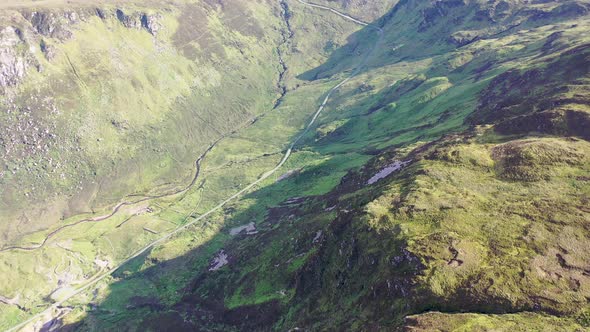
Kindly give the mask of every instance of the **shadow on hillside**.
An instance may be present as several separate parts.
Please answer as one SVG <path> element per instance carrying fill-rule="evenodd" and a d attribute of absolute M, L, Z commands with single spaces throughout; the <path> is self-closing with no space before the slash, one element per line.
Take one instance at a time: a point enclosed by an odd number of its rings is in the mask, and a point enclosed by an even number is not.
<path fill-rule="evenodd" d="M 102 329 L 127 330 L 131 329 L 165 331 L 198 331 L 200 325 L 212 326 L 220 324 L 249 330 L 271 326 L 282 312 L 276 298 L 255 306 L 246 305 L 231 309 L 226 307 L 227 300 L 237 289 L 238 285 L 246 283 L 241 268 L 248 266 L 248 260 L 254 257 L 261 257 L 268 244 L 277 239 L 269 237 L 272 232 L 288 223 L 292 224 L 294 218 L 310 211 L 323 211 L 326 205 L 335 204 L 336 198 L 329 195 L 299 197 L 320 178 L 328 176 L 333 165 L 328 162 L 306 169 L 300 173 L 246 195 L 242 199 L 257 202 L 249 208 L 236 212 L 229 206 L 224 209 L 229 225 L 240 226 L 255 221 L 257 234 L 241 233 L 235 236 L 229 235 L 231 227 L 227 226 L 207 242 L 179 257 L 165 261 L 154 261 L 149 258 L 151 250 L 118 269 L 113 275 L 117 281 L 109 286 L 109 294 L 105 300 L 88 306 L 88 316 L 78 323 L 60 327 L 61 331 L 92 329 L 96 323 Z M 223 251 L 228 257 L 229 264 L 216 271 L 210 271 L 214 258 Z M 302 228 L 301 232 L 307 232 L 307 237 L 313 238 L 317 226 L 313 220 L 301 221 L 311 226 Z M 199 232 L 212 218 L 208 218 L 186 232 Z M 165 303 L 162 298 L 174 293 L 178 294 L 176 303 Z M 191 313 L 192 322 L 188 322 L 179 312 Z M 206 297 L 202 296 L 204 290 L 200 287 L 202 282 L 207 282 Z M 288 276 L 282 280 L 286 288 L 292 281 Z M 144 321 L 139 318 L 147 314 L 151 315 Z M 295 248 L 292 254 L 295 256 L 300 248 Z M 292 233 L 281 236 L 298 236 Z M 250 281 L 256 276 L 249 275 Z M 243 251 L 247 246 L 248 252 Z"/>
<path fill-rule="evenodd" d="M 374 47 L 379 38 L 376 27 L 383 28 L 396 10 L 395 6 L 389 13 L 371 23 L 371 26 L 364 27 L 348 36 L 346 44 L 331 51 L 329 57 L 324 63 L 317 67 L 300 74 L 297 78 L 302 80 L 311 81 L 329 78 L 339 74 L 350 73 L 356 69 L 359 63 Z M 378 63 L 371 64 L 370 58 L 368 63 L 360 70 L 359 74 L 365 72 L 374 65 L 386 65 L 383 63 Z M 387 59 L 392 62 L 397 62 L 400 58 L 393 58 Z M 325 48 L 329 49 L 331 45 L 327 44 Z M 345 18 L 337 18 L 343 20 Z M 350 24 L 356 24 L 351 22 Z"/>
<path fill-rule="evenodd" d="M 331 52 L 327 60 L 319 66 L 301 74 L 297 78 L 308 81 L 330 78 L 342 74 L 349 74 L 357 68 L 360 61 L 377 45 L 377 47 L 367 61 L 359 71 L 357 75 L 363 74 L 372 69 L 383 67 L 403 61 L 413 62 L 429 58 L 434 55 L 444 53 L 457 47 L 446 38 L 427 30 L 420 29 L 419 20 L 406 17 L 408 11 L 413 14 L 421 16 L 420 6 L 411 1 L 399 1 L 389 12 L 352 34 L 347 39 L 347 43 Z M 448 26 L 446 33 L 451 33 L 460 28 L 458 26 Z M 384 35 L 380 40 L 377 29 L 383 29 Z"/>
<path fill-rule="evenodd" d="M 349 36 L 345 45 L 338 48 L 331 52 L 329 58 L 323 64 L 300 75 L 297 78 L 302 80 L 311 81 L 322 79 L 330 78 L 341 73 L 349 73 L 355 70 L 361 60 L 374 46 L 378 38 L 377 33 L 375 29 L 366 27 Z"/>
<path fill-rule="evenodd" d="M 535 10 L 520 10 L 512 15 L 497 13 L 498 17 L 486 13 L 487 7 L 473 3 L 462 4 L 456 7 L 457 3 L 440 1 L 430 7 L 426 1 L 399 1 L 389 12 L 365 27 L 350 35 L 346 44 L 334 50 L 323 64 L 298 76 L 302 80 L 310 81 L 329 78 L 339 74 L 350 73 L 357 67 L 358 62 L 372 47 L 378 38 L 374 27 L 383 28 L 385 36 L 379 48 L 360 72 L 361 74 L 373 68 L 383 67 L 403 61 L 413 62 L 444 54 L 482 40 L 492 40 L 503 36 L 518 34 L 543 26 L 554 25 L 555 35 L 548 43 L 554 42 L 559 36 L 558 25 L 589 14 L 589 9 L 577 4 L 564 4 L 551 9 L 551 5 Z M 470 31 L 477 31 L 475 35 L 470 35 Z M 445 5 L 452 6 L 444 9 Z"/>

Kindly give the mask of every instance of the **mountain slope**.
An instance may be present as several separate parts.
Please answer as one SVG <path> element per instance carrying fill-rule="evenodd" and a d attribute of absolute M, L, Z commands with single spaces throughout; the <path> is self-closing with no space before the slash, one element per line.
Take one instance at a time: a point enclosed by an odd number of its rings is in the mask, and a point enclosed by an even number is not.
<path fill-rule="evenodd" d="M 179 4 L 172 7 L 145 7 L 130 5 L 122 9 L 107 3 L 102 7 L 21 9 L 4 11 L 5 21 L 11 24 L 5 28 L 8 58 L 3 65 L 5 75 L 4 82 L 2 146 L 2 188 L 3 244 L 8 244 L 32 231 L 47 227 L 73 215 L 103 209 L 129 194 L 150 194 L 172 190 L 182 185 L 194 170 L 192 165 L 197 156 L 219 137 L 250 121 L 277 98 L 278 61 L 275 46 L 282 37 L 276 27 L 277 20 L 269 20 L 266 27 L 250 15 L 253 10 L 258 15 L 272 15 L 254 5 L 249 9 L 236 2 L 224 10 L 216 3 L 200 6 Z M 221 100 L 217 96 L 228 91 L 234 92 Z M 235 16 L 237 12 L 247 14 L 240 21 Z M 11 54 L 15 48 L 23 51 L 23 55 Z M 272 62 L 261 62 L 272 57 Z"/>
<path fill-rule="evenodd" d="M 247 24 L 211 23 L 210 29 L 252 29 L 272 21 L 276 26 L 276 38 L 254 47 L 277 47 L 273 64 L 262 62 L 268 79 L 255 67 L 231 96 L 250 98 L 253 90 L 265 85 L 263 116 L 220 141 L 201 159 L 194 187 L 183 193 L 139 203 L 105 222 L 77 226 L 51 239 L 40 250 L 2 252 L 5 271 L 28 259 L 58 272 L 66 262 L 48 261 L 66 253 L 71 267 L 53 275 L 56 280 L 39 288 L 49 299 L 40 300 L 22 291 L 17 278 L 50 272 L 15 274 L 5 286 L 4 320 L 21 321 L 39 312 L 32 305 L 59 303 L 41 322 L 55 328 L 81 330 L 406 330 L 410 331 L 535 330 L 568 331 L 589 329 L 590 281 L 588 277 L 590 170 L 588 71 L 590 67 L 588 1 L 407 1 L 375 4 L 361 1 L 324 1 L 316 3 L 371 22 L 367 27 L 306 2 L 286 1 L 265 11 L 257 6 Z M 214 62 L 229 46 L 199 54 L 199 48 L 174 46 L 185 58 L 190 54 Z M 219 69 L 232 77 L 245 71 L 241 63 L 247 54 L 235 54 L 235 68 L 227 57 Z M 184 224 L 186 228 L 127 262 L 139 248 Z M 217 95 L 193 97 L 193 103 L 219 103 L 229 90 L 217 90 Z M 236 201 L 214 208 L 252 182 L 258 185 Z M 233 127 L 227 114 L 212 110 L 210 117 L 229 130 Z M 220 13 L 240 8 L 238 3 L 219 2 Z M 199 41 L 202 35 L 179 25 L 176 29 Z M 176 20 L 199 18 L 179 9 Z M 43 233 L 20 242 L 38 243 Z M 186 116 L 199 118 L 209 113 L 201 111 Z M 279 164 L 278 173 L 264 177 Z M 180 120 L 172 128 L 181 128 L 186 120 Z M 71 263 L 73 258 L 94 263 Z M 81 294 L 70 298 L 69 292 L 76 290 Z"/>

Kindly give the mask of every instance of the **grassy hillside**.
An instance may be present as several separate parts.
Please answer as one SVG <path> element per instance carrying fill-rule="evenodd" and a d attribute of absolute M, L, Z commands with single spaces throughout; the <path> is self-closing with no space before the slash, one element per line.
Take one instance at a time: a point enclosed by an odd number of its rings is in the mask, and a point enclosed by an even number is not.
<path fill-rule="evenodd" d="M 8 244 L 18 237 L 76 214 L 98 210 L 117 203 L 128 194 L 149 194 L 173 189 L 184 184 L 194 171 L 193 160 L 218 138 L 251 121 L 264 110 L 271 107 L 278 96 L 279 67 L 276 46 L 281 38 L 281 23 L 271 8 L 253 4 L 248 8 L 239 8 L 236 4 L 223 11 L 219 5 L 175 5 L 164 8 L 128 6 L 122 10 L 105 3 L 103 8 L 60 9 L 48 8 L 36 15 L 33 8 L 6 13 L 18 17 L 17 28 L 24 33 L 22 43 L 35 51 L 27 56 L 38 69 L 30 68 L 21 83 L 8 89 L 3 101 L 3 157 L 2 188 L 3 244 Z M 238 12 L 247 14 L 237 18 Z"/>
<path fill-rule="evenodd" d="M 111 205 L 64 216 L 63 220 L 46 218 L 47 225 L 37 221 L 20 228 L 14 240 L 6 243 L 0 253 L 3 287 L 0 294 L 9 300 L 16 299 L 16 304 L 3 302 L 3 326 L 7 327 L 15 322 L 42 310 L 45 304 L 57 301 L 107 269 L 122 261 L 158 237 L 184 224 L 228 197 L 245 184 L 251 182 L 281 159 L 279 154 L 293 140 L 316 107 L 315 101 L 333 82 L 320 82 L 309 87 L 296 82 L 292 77 L 325 60 L 326 50 L 305 49 L 316 42 L 311 38 L 305 38 L 305 43 L 294 46 L 281 8 L 275 7 L 255 11 L 257 21 L 252 18 L 252 28 L 239 21 L 231 23 L 216 20 L 230 14 L 235 18 L 240 7 L 231 7 L 229 13 L 216 12 L 221 9 L 193 5 L 175 13 L 179 17 L 170 17 L 172 43 L 170 50 L 178 57 L 162 64 L 174 66 L 184 63 L 201 70 L 191 77 L 190 95 L 178 97 L 160 121 L 143 123 L 146 112 L 127 108 L 123 112 L 106 114 L 104 126 L 94 129 L 84 125 L 83 135 L 100 135 L 99 139 L 87 141 L 103 159 L 94 160 L 99 166 L 103 161 L 111 172 L 100 184 L 102 188 L 90 197 L 74 195 L 75 203 L 84 204 L 85 198 L 97 203 L 100 194 L 108 196 Z M 245 44 L 239 44 L 240 31 L 272 24 L 275 37 L 267 53 L 249 54 Z M 196 30 L 193 22 L 203 23 L 202 11 L 206 11 L 221 29 L 230 29 L 234 23 L 236 40 L 223 41 L 232 47 L 216 42 L 214 26 Z M 324 29 L 327 24 L 336 25 L 338 30 L 326 32 L 327 37 L 340 44 L 345 42 L 344 36 L 358 28 L 342 20 L 333 24 L 317 15 L 315 29 Z M 233 68 L 229 59 L 219 62 L 214 57 L 239 45 L 241 52 Z M 195 159 L 214 142 L 214 147 L 200 165 L 198 182 L 188 186 L 195 173 Z M 101 108 L 84 108 L 78 112 L 94 112 L 90 117 L 73 111 L 71 115 L 85 121 L 103 116 Z M 145 34 L 148 40 L 152 38 L 145 28 L 130 28 L 132 34 L 121 39 L 122 45 Z M 113 89 L 103 98 L 143 98 L 133 92 Z M 104 22 L 93 17 L 89 29 L 102 28 Z M 284 89 L 298 89 L 299 97 L 283 96 Z M 113 27 L 127 33 L 126 27 L 111 16 Z M 123 154 L 132 148 L 148 150 L 149 154 Z M 142 186 L 145 190 L 124 195 L 129 186 Z M 116 144 L 109 144 L 115 151 L 104 150 L 104 143 L 111 139 L 116 140 Z M 244 56 L 268 70 L 261 71 L 249 61 L 243 62 Z M 204 62 L 201 66 L 182 59 L 188 57 Z M 298 16 L 293 16 L 294 25 L 306 24 Z M 104 220 L 114 206 L 118 207 L 113 217 Z M 143 70 L 130 64 L 129 68 L 144 76 Z M 77 75 L 92 74 L 90 69 L 79 70 Z M 146 52 L 144 56 L 156 58 L 161 54 Z M 247 47 L 258 48 L 265 44 L 248 43 Z M 72 36 L 68 43 L 86 41 Z M 97 55 L 109 65 L 119 64 Z M 264 80 L 259 85 L 249 73 Z M 280 57 L 288 61 L 289 67 L 282 66 Z M 114 131 L 110 127 L 116 128 L 113 137 L 102 135 Z M 45 226 L 49 229 L 38 232 L 31 231 Z M 114 121 L 110 115 L 127 118 Z M 153 173 L 146 173 L 152 165 L 156 168 Z M 16 207 L 6 203 L 7 211 Z M 182 29 L 182 21 L 191 28 Z M 264 62 L 256 60 L 256 56 L 264 57 Z M 15 227 L 15 223 L 6 222 L 6 226 Z M 118 83 L 115 79 L 101 84 Z M 97 52 L 107 52 L 97 45 Z M 81 151 L 75 144 L 72 152 Z M 16 199 L 18 203 L 27 204 L 23 199 Z M 74 177 L 77 173 L 72 171 L 67 177 Z M 156 38 L 162 38 L 163 32 L 158 32 Z M 58 145 L 59 149 L 66 150 L 67 146 Z M 141 172 L 134 176 L 135 167 Z M 25 177 L 22 182 L 34 180 Z M 303 52 L 310 58 L 300 57 Z"/>
<path fill-rule="evenodd" d="M 588 233 L 590 188 L 588 74 L 588 3 L 584 1 L 525 3 L 517 1 L 411 1 L 371 4 L 355 1 L 327 1 L 317 2 L 371 21 L 374 26 L 362 27 L 331 12 L 293 1 L 272 5 L 251 3 L 174 5 L 172 11 L 152 9 L 169 25 L 154 37 L 146 30 L 128 30 L 116 18 L 92 18 L 74 30 L 72 39 L 56 45 L 65 63 L 52 69 L 76 82 L 72 92 L 59 92 L 72 107 L 62 132 L 79 128 L 76 143 L 96 168 L 96 178 L 110 176 L 90 201 L 113 205 L 127 194 L 171 192 L 190 181 L 194 159 L 219 137 L 224 137 L 202 158 L 196 183 L 185 191 L 124 206 L 117 215 L 104 221 L 79 223 L 52 236 L 41 249 L 0 251 L 3 285 L 2 327 L 12 326 L 55 302 L 61 304 L 43 321 L 78 330 L 283 330 L 296 329 L 449 331 L 498 330 L 583 330 L 589 327 Z M 209 215 L 211 209 L 277 165 L 298 134 L 304 133 L 284 166 L 245 195 Z M 140 255 L 70 300 L 69 295 L 122 262 L 148 243 L 189 222 L 189 227 Z M 335 91 L 310 131 L 303 129 L 331 89 L 361 66 L 358 74 Z M 12 242 L 23 246 L 37 245 L 59 227 L 55 225 Z M 134 53 L 104 49 L 115 40 L 138 51 Z M 97 84 L 95 68 L 102 68 L 115 78 Z M 32 71 L 21 87 L 52 75 Z M 98 213 L 66 218 L 61 225 L 102 214 Z M 204 17 L 209 25 L 200 30 L 192 25 Z M 243 11 L 250 13 L 246 21 L 232 22 Z M 127 73 L 114 66 L 127 60 Z M 81 167 L 70 174 L 86 174 Z"/>

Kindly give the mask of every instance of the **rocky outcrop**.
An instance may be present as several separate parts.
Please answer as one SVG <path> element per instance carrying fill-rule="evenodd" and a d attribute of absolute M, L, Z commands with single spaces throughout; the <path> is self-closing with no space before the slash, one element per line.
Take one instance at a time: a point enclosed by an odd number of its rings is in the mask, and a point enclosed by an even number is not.
<path fill-rule="evenodd" d="M 48 61 L 52 61 L 56 56 L 57 52 L 55 47 L 49 44 L 44 40 L 41 40 L 40 45 L 40 49 Z"/>
<path fill-rule="evenodd" d="M 4 90 L 6 87 L 15 86 L 25 75 L 30 64 L 26 51 L 22 49 L 27 47 L 23 39 L 22 33 L 19 29 L 12 27 L 6 27 L 0 31 L 0 90 Z"/>
<path fill-rule="evenodd" d="M 127 28 L 141 29 L 143 28 L 151 34 L 155 36 L 160 28 L 159 19 L 160 21 L 160 15 L 149 15 L 145 13 L 134 13 L 129 15 L 124 13 L 121 9 L 116 9 L 115 14 L 116 18 Z M 103 11 L 97 12 L 98 17 L 105 17 L 105 13 Z"/>
<path fill-rule="evenodd" d="M 13 26 L 0 27 L 0 93 L 6 93 L 6 88 L 16 86 L 25 76 L 29 68 L 34 67 L 41 69 L 32 49 L 40 50 L 42 54 L 48 61 L 52 61 L 58 54 L 59 49 L 56 45 L 73 37 L 73 30 L 76 24 L 87 21 L 91 17 L 98 17 L 103 20 L 110 19 L 115 19 L 128 28 L 143 29 L 155 37 L 161 28 L 161 14 L 153 15 L 138 11 L 127 14 L 120 9 L 114 10 L 98 9 L 58 10 L 23 10 L 18 12 L 21 17 L 14 21 Z"/>
<path fill-rule="evenodd" d="M 115 13 L 116 14 L 116 18 L 120 21 L 122 25 L 128 28 L 133 28 L 138 29 L 142 26 L 141 22 L 141 18 L 137 15 L 128 15 L 124 13 L 121 9 L 117 9 Z"/>
<path fill-rule="evenodd" d="M 152 15 L 142 12 L 133 12 L 129 14 L 120 9 L 113 10 L 98 8 L 93 10 L 83 9 L 64 11 L 53 10 L 37 11 L 26 10 L 21 12 L 22 16 L 30 23 L 35 32 L 45 37 L 54 38 L 63 41 L 70 39 L 73 35 L 72 31 L 72 27 L 77 24 L 86 20 L 91 17 L 96 16 L 103 20 L 114 18 L 127 28 L 139 29 L 143 29 L 155 36 L 161 27 L 160 23 L 161 17 L 159 14 Z"/>
<path fill-rule="evenodd" d="M 72 37 L 72 32 L 67 28 L 67 24 L 62 21 L 66 20 L 72 22 L 78 22 L 78 15 L 75 13 L 63 13 L 63 17 L 61 14 L 48 11 L 43 12 L 31 11 L 31 12 L 22 12 L 24 18 L 31 23 L 32 26 L 35 31 L 43 36 L 54 38 L 64 41 Z"/>
<path fill-rule="evenodd" d="M 145 29 L 151 34 L 155 36 L 159 30 L 160 28 L 159 20 L 161 19 L 160 17 L 156 15 L 156 16 L 152 15 L 142 14 L 141 19 L 142 27 Z"/>

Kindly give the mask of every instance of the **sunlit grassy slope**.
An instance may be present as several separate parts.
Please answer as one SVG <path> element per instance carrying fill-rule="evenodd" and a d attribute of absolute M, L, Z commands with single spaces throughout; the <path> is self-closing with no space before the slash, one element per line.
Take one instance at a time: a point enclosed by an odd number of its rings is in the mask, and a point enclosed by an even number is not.
<path fill-rule="evenodd" d="M 252 67 L 243 65 L 244 54 L 213 42 L 202 60 L 193 61 L 203 50 L 187 46 L 211 30 L 210 42 L 234 36 L 211 12 L 208 29 L 195 34 L 182 27 L 182 9 L 170 16 L 170 36 L 185 30 L 185 44 L 173 37 L 170 48 L 151 50 L 170 60 L 130 62 L 128 68 L 146 68 L 135 75 L 141 90 L 121 79 L 122 91 L 120 105 L 133 104 L 126 98 L 137 98 L 158 112 L 133 108 L 119 115 L 136 128 L 148 128 L 129 136 L 111 135 L 98 142 L 90 133 L 102 133 L 106 128 L 88 126 L 85 148 L 110 162 L 122 142 L 135 146 L 162 146 L 177 152 L 179 141 L 187 141 L 184 159 L 175 154 L 169 170 L 141 180 L 122 172 L 130 187 L 144 184 L 147 191 L 156 176 L 178 176 L 177 165 L 182 165 L 188 179 L 191 158 L 200 151 L 194 145 L 218 134 L 201 129 L 190 136 L 183 131 L 198 117 L 226 131 L 250 117 L 226 109 L 230 97 L 243 109 L 262 118 L 221 141 L 203 161 L 200 182 L 186 193 L 128 207 L 119 216 L 104 222 L 79 225 L 53 239 L 38 251 L 1 253 L 4 297 L 19 298 L 24 309 L 2 304 L 3 326 L 11 326 L 71 291 L 105 269 L 101 261 L 117 264 L 152 239 L 204 213 L 276 165 L 289 142 L 293 140 L 330 89 L 349 74 L 374 44 L 378 46 L 361 73 L 335 92 L 315 127 L 305 136 L 281 171 L 249 194 L 117 270 L 114 274 L 66 304 L 72 311 L 57 323 L 81 330 L 287 330 L 298 327 L 313 330 L 392 330 L 429 331 L 439 328 L 458 331 L 519 330 L 573 331 L 588 328 L 590 284 L 588 277 L 590 166 L 588 82 L 589 54 L 587 3 L 583 1 L 525 4 L 515 1 L 405 1 L 366 8 L 358 2 L 321 2 L 378 24 L 385 32 L 381 40 L 373 29 L 356 26 L 329 12 L 310 8 L 294 1 L 288 2 L 287 21 L 281 20 L 278 7 L 259 8 L 250 20 L 265 28 L 263 42 L 253 43 L 239 33 L 235 38 L 257 59 L 271 58 Z M 163 81 L 170 72 L 187 78 L 160 85 L 181 94 L 168 109 L 163 96 L 147 91 L 150 71 Z M 283 77 L 288 92 L 274 110 L 280 53 L 289 68 Z M 403 169 L 371 185 L 368 180 L 396 161 L 405 161 Z M 80 31 L 97 43 L 105 33 L 100 22 Z M 254 222 L 254 232 L 232 235 L 232 228 Z M 121 38 L 150 46 L 150 37 L 137 34 Z M 48 231 L 22 238 L 21 243 L 39 243 Z M 79 111 L 97 110 L 101 104 L 90 94 L 85 102 L 94 106 Z M 295 34 L 275 50 L 288 26 Z M 227 265 L 213 270 L 220 255 L 227 255 Z M 62 47 L 76 55 L 75 39 Z"/>
<path fill-rule="evenodd" d="M 73 35 L 66 40 L 34 35 L 28 22 L 22 16 L 15 25 L 26 32 L 26 43 L 35 50 L 40 71 L 30 70 L 25 81 L 4 98 L 3 124 L 4 131 L 14 131 L 28 124 L 47 134 L 41 135 L 38 149 L 32 151 L 18 145 L 6 147 L 2 185 L 3 245 L 29 232 L 55 224 L 61 218 L 108 207 L 131 193 L 148 194 L 183 186 L 194 170 L 193 161 L 216 139 L 251 121 L 264 110 L 271 108 L 278 93 L 277 83 L 279 70 L 276 45 L 281 38 L 278 18 L 262 5 L 251 4 L 245 7 L 239 3 L 224 11 L 216 4 L 209 5 L 181 4 L 151 7 L 131 4 L 124 8 L 123 15 L 135 16 L 146 12 L 157 20 L 158 30 L 155 36 L 144 29 L 125 26 L 116 15 L 116 6 L 106 3 L 101 10 L 103 19 L 92 8 L 79 8 L 76 23 L 56 21 L 49 28 L 65 26 Z M 47 15 L 69 15 L 71 9 L 49 8 Z M 38 42 L 55 53 L 49 61 L 40 51 Z M 22 9 L 23 16 L 32 9 Z M 6 13 L 18 16 L 18 11 Z"/>
<path fill-rule="evenodd" d="M 105 21 L 93 16 L 76 26 L 75 35 L 62 44 L 55 40 L 55 46 L 62 54 L 46 64 L 45 72 L 30 74 L 20 88 L 26 93 L 28 84 L 47 84 L 46 89 L 64 89 L 52 93 L 67 102 L 68 108 L 54 117 L 63 138 L 75 141 L 66 145 L 62 140 L 54 147 L 60 151 L 51 155 L 66 159 L 62 177 L 40 172 L 44 179 L 26 177 L 26 171 L 7 176 L 3 181 L 20 183 L 18 190 L 5 190 L 7 213 L 16 210 L 15 202 L 27 207 L 26 193 L 32 196 L 42 210 L 47 206 L 43 195 L 56 190 L 67 190 L 67 186 L 79 176 L 97 184 L 89 189 L 82 183 L 79 189 L 86 195 L 75 194 L 66 208 L 74 210 L 41 219 L 28 215 L 33 222 L 24 225 L 7 221 L 4 225 L 8 227 L 5 245 L 36 246 L 56 230 L 84 219 L 107 214 L 117 202 L 138 200 L 146 195 L 157 195 L 185 187 L 193 174 L 195 159 L 220 137 L 224 137 L 203 163 L 201 180 L 186 193 L 126 206 L 117 215 L 103 222 L 87 222 L 60 231 L 42 248 L 30 251 L 12 250 L 2 252 L 2 295 L 9 299 L 16 298 L 19 306 L 0 304 L 5 310 L 4 327 L 42 309 L 44 304 L 57 300 L 105 269 L 100 262 L 107 261 L 111 267 L 163 233 L 171 230 L 222 201 L 242 186 L 252 181 L 278 161 L 281 153 L 303 126 L 316 107 L 315 101 L 331 86 L 331 80 L 307 86 L 305 82 L 297 83 L 293 76 L 321 63 L 330 52 L 315 49 L 313 38 L 306 38 L 297 51 L 288 39 L 288 29 L 277 6 L 262 10 L 254 5 L 237 5 L 223 10 L 216 6 L 189 5 L 177 8 L 124 8 L 128 13 L 148 11 L 160 16 L 163 26 L 155 37 L 142 30 L 128 29 L 112 17 Z M 329 22 L 320 16 L 314 19 L 334 45 L 346 44 L 345 37 L 358 28 L 343 21 Z M 281 108 L 274 108 L 282 85 L 290 89 L 298 88 L 298 97 L 286 96 L 280 100 Z M 289 70 L 281 80 L 280 52 L 289 63 Z M 11 164 L 20 165 L 24 160 L 8 160 Z M 243 17 L 244 10 L 251 10 L 252 16 Z M 334 32 L 326 28 L 328 24 L 338 28 Z M 45 226 L 49 229 L 39 232 L 32 232 Z M 54 73 L 59 84 L 52 83 Z M 107 6 L 105 12 L 115 9 Z M 46 168 L 38 163 L 34 167 Z"/>

